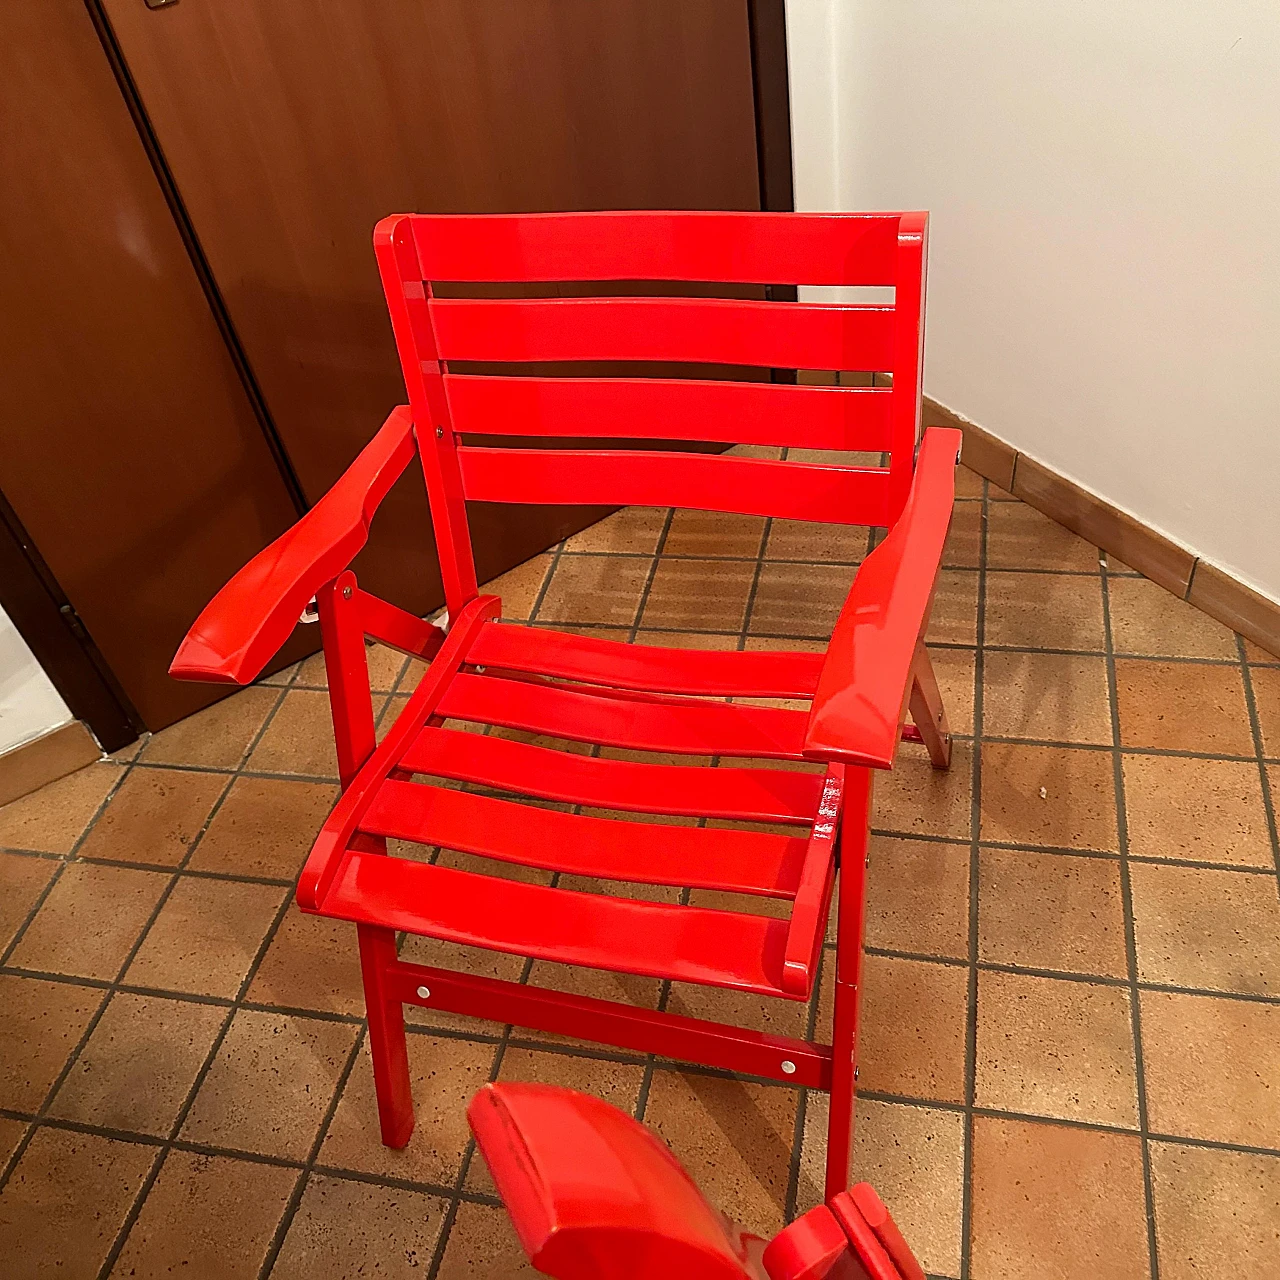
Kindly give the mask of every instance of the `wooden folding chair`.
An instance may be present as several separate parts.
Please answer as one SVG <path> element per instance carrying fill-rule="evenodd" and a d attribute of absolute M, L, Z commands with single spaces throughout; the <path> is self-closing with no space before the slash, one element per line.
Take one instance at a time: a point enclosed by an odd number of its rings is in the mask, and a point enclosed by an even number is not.
<path fill-rule="evenodd" d="M 314 598 L 321 624 L 343 795 L 319 835 L 296 890 L 302 910 L 357 922 L 383 1142 L 403 1147 L 413 1127 L 403 1008 L 407 1002 L 828 1090 L 831 1095 L 826 1177 L 828 1195 L 847 1187 L 853 1112 L 871 769 L 890 768 L 901 736 L 923 741 L 935 766 L 947 767 L 951 742 L 923 638 L 952 507 L 959 432 L 920 428 L 926 214 L 588 213 L 575 215 L 392 216 L 375 229 L 375 247 L 409 395 L 325 498 L 224 587 L 191 629 L 171 668 L 180 677 L 245 683 L 258 675 Z M 888 528 L 857 572 L 826 653 L 683 651 L 501 623 L 499 599 L 478 593 L 465 502 L 635 504 Z M 814 988 L 837 864 L 843 865 L 838 904 L 834 1025 L 829 1046 L 400 960 L 397 930 L 540 959 L 806 1001 Z M 447 633 L 361 590 L 348 566 L 365 541 L 375 507 L 417 453 L 426 479 L 448 613 Z M 566 874 L 783 899 L 788 918 L 546 887 L 386 854 L 388 837 Z M 451 371 L 450 363 L 666 362 L 892 373 L 892 386 L 852 387 L 666 378 L 530 376 Z M 893 305 L 790 303 L 702 297 L 491 297 L 500 283 L 623 282 L 892 286 Z M 425 675 L 380 745 L 375 743 L 365 637 L 431 660 Z M 885 466 L 794 462 L 618 445 L 636 439 L 887 453 Z M 720 767 L 630 762 L 448 727 L 457 721 L 636 751 L 719 758 Z M 600 810 L 789 826 L 794 834 L 591 816 L 523 803 L 528 798 Z M 823 762 L 826 774 L 767 767 L 723 767 L 733 759 Z M 435 297 L 433 281 L 484 285 L 485 297 Z M 808 712 L 750 703 L 752 699 L 807 699 Z M 543 437 L 579 437 L 585 448 L 546 447 Z"/>

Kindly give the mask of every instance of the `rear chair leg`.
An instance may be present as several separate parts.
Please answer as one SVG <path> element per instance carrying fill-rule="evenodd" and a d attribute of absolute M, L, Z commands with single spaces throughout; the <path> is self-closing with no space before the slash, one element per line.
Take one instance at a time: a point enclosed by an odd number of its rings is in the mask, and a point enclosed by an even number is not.
<path fill-rule="evenodd" d="M 403 1005 L 389 990 L 387 979 L 389 969 L 397 960 L 395 932 L 388 928 L 359 923 L 358 932 L 362 973 L 368 1021 L 368 1030 L 382 1140 L 385 1145 L 398 1149 L 407 1145 L 414 1127 L 414 1114 L 409 1073 Z"/>
<path fill-rule="evenodd" d="M 856 1099 L 856 1074 L 859 990 L 857 985 L 837 982 L 835 988 L 835 1004 L 832 1041 L 832 1070 L 825 1178 L 824 1200 L 829 1201 L 831 1197 L 849 1189 Z"/>
<path fill-rule="evenodd" d="M 941 695 L 927 648 L 922 640 L 917 642 L 913 666 L 909 710 L 912 719 L 919 731 L 934 769 L 949 769 L 951 757 L 951 736 Z"/>

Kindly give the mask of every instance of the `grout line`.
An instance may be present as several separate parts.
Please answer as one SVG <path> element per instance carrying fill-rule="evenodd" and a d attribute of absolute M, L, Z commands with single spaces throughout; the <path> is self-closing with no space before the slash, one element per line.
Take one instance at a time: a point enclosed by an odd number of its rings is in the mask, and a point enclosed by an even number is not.
<path fill-rule="evenodd" d="M 1159 1280 L 1160 1269 L 1154 1192 L 1149 1141 L 1149 1118 L 1143 1049 L 1139 969 L 1130 864 L 1121 731 L 1108 573 L 1104 562 L 1101 566 L 1101 582 L 1107 682 L 1113 746 L 1113 781 L 1116 815 L 1122 912 L 1124 924 L 1132 1041 L 1134 1057 L 1136 1098 L 1140 1135 L 1150 1280 Z"/>
<path fill-rule="evenodd" d="M 1271 788 L 1257 703 L 1250 665 L 1246 658 L 1243 639 L 1237 635 L 1238 653 L 1256 759 L 1258 763 L 1261 792 L 1276 873 L 1280 878 L 1280 836 L 1277 829 L 1277 815 L 1275 801 Z"/>

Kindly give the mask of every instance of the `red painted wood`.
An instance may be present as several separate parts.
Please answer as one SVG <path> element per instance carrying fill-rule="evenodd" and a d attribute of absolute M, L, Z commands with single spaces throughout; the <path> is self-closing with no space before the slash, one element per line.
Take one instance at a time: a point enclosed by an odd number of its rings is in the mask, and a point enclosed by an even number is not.
<path fill-rule="evenodd" d="M 429 306 L 439 359 L 486 362 L 591 361 L 597 360 L 668 361 L 830 370 L 891 370 L 894 356 L 894 310 L 883 306 L 782 303 L 713 299 L 627 297 L 551 299 L 434 299 Z"/>
<path fill-rule="evenodd" d="M 784 961 L 783 984 L 794 993 L 811 990 L 825 933 L 834 874 L 836 839 L 841 812 L 845 779 L 844 766 L 835 765 L 825 778 L 806 852 L 793 907 Z"/>
<path fill-rule="evenodd" d="M 810 521 L 879 525 L 885 523 L 889 506 L 889 473 L 883 469 L 843 467 L 698 454 L 575 450 L 535 450 L 462 447 L 457 450 L 466 497 L 472 500 L 517 503 L 587 504 L 669 506 Z"/>
<path fill-rule="evenodd" d="M 685 706 L 616 700 L 587 693 L 489 676 L 462 674 L 453 679 L 439 704 L 439 713 L 446 718 L 490 724 L 566 739 L 655 752 L 761 758 L 799 758 L 804 745 L 805 712 L 724 703 L 691 701 Z"/>
<path fill-rule="evenodd" d="M 594 808 L 775 823 L 811 823 L 820 801 L 823 779 L 815 774 L 778 769 L 717 768 L 633 763 L 553 750 L 496 736 L 430 727 L 423 729 L 398 762 L 401 769 Z"/>
<path fill-rule="evenodd" d="M 443 630 L 367 592 L 359 591 L 360 616 L 364 634 L 408 654 L 429 659 L 437 653 L 445 639 Z"/>
<path fill-rule="evenodd" d="M 254 679 L 289 636 L 306 606 L 322 586 L 343 571 L 367 541 L 369 526 L 376 508 L 413 456 L 414 444 L 408 410 L 402 407 L 393 411 L 383 426 L 330 491 L 305 516 L 245 566 L 217 594 L 190 629 L 169 669 L 175 678 L 244 684 Z"/>
<path fill-rule="evenodd" d="M 869 1182 L 861 1182 L 850 1189 L 849 1197 L 895 1265 L 903 1280 L 926 1280 L 925 1272 L 915 1257 L 885 1205 Z"/>
<path fill-rule="evenodd" d="M 467 655 L 467 663 L 484 666 L 488 671 L 505 670 L 533 673 L 619 688 L 693 695 L 794 698 L 812 698 L 823 664 L 823 654 L 803 652 L 745 652 L 669 648 L 614 641 L 533 627 L 496 623 L 483 627 Z"/>
<path fill-rule="evenodd" d="M 565 813 L 443 787 L 387 780 L 358 824 L 367 833 L 477 854 L 503 862 L 602 879 L 714 889 L 779 898 L 794 897 L 809 842 L 802 838 L 759 833 L 633 822 Z"/>
<path fill-rule="evenodd" d="M 400 961 L 390 972 L 389 983 L 403 1002 L 557 1034 L 588 1038 L 594 1042 L 786 1082 L 795 1085 L 825 1089 L 830 1085 L 829 1048 L 803 1040 L 591 997 Z M 794 1065 L 794 1073 L 783 1069 L 784 1061 Z M 419 995 L 419 987 L 427 987 L 428 996 Z"/>
<path fill-rule="evenodd" d="M 765 1247 L 762 1263 L 769 1280 L 868 1280 L 868 1273 L 852 1252 L 848 1237 L 826 1205 L 818 1205 L 786 1227 Z"/>
<path fill-rule="evenodd" d="M 322 632 L 327 681 L 340 779 L 343 787 L 348 787 L 375 748 L 376 736 L 364 633 L 355 575 L 348 569 L 317 593 L 317 605 Z"/>
<path fill-rule="evenodd" d="M 824 214 L 704 212 L 601 212 L 500 215 L 416 215 L 412 222 L 425 279 L 483 282 L 535 281 L 646 280 L 812 284 L 894 285 L 894 253 L 899 213 Z"/>
<path fill-rule="evenodd" d="M 865 1269 L 870 1280 L 904 1280 L 903 1276 L 886 1250 L 862 1216 L 857 1206 L 848 1193 L 843 1191 L 839 1193 L 827 1193 L 827 1205 L 848 1238 L 855 1253 Z"/>
<path fill-rule="evenodd" d="M 350 851 L 322 902 L 323 914 L 359 922 L 373 922 L 458 943 L 564 963 L 793 998 L 780 984 L 787 926 L 785 921 L 722 910 L 674 906 L 526 884 L 393 857 Z"/>
<path fill-rule="evenodd" d="M 894 389 L 892 416 L 890 523 L 898 518 L 910 491 L 914 469 L 913 451 L 920 436 L 923 380 L 924 302 L 928 217 L 924 213 L 903 214 L 899 228 L 895 270 L 895 307 L 893 371 Z"/>
<path fill-rule="evenodd" d="M 409 1072 L 403 1002 L 391 988 L 390 976 L 397 957 L 395 931 L 363 922 L 357 928 L 368 1028 L 368 1037 L 373 1067 L 382 1141 L 389 1147 L 400 1149 L 407 1145 L 413 1131 L 415 1118 Z"/>
<path fill-rule="evenodd" d="M 876 452 L 887 451 L 892 446 L 891 421 L 892 391 L 888 388 L 836 387 L 764 383 L 661 379 L 508 377 L 472 374 L 446 374 L 444 380 L 455 432 L 525 436 L 690 440 Z"/>
<path fill-rule="evenodd" d="M 910 498 L 899 522 L 861 565 L 833 633 L 810 715 L 805 751 L 810 758 L 887 768 L 892 764 L 906 714 L 917 642 L 926 629 L 954 499 L 954 468 L 961 444 L 960 431 L 931 428 L 923 439 Z"/>

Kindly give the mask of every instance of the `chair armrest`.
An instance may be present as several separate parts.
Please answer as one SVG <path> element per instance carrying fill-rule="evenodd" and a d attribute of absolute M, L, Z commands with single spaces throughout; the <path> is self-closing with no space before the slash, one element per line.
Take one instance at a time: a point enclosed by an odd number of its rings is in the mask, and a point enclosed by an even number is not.
<path fill-rule="evenodd" d="M 806 730 L 805 757 L 880 768 L 891 767 L 907 709 L 916 645 L 927 624 L 954 501 L 955 467 L 961 444 L 961 432 L 953 429 L 930 428 L 922 439 L 910 495 L 897 525 L 861 565 L 835 627 L 821 671 Z"/>
<path fill-rule="evenodd" d="M 401 406 L 394 410 L 374 437 L 324 497 L 294 525 L 240 570 L 204 609 L 183 640 L 168 671 L 177 678 L 243 684 L 253 680 L 288 638 L 304 609 L 319 588 L 342 572 L 365 544 L 373 513 L 416 452 L 409 407 Z"/>

